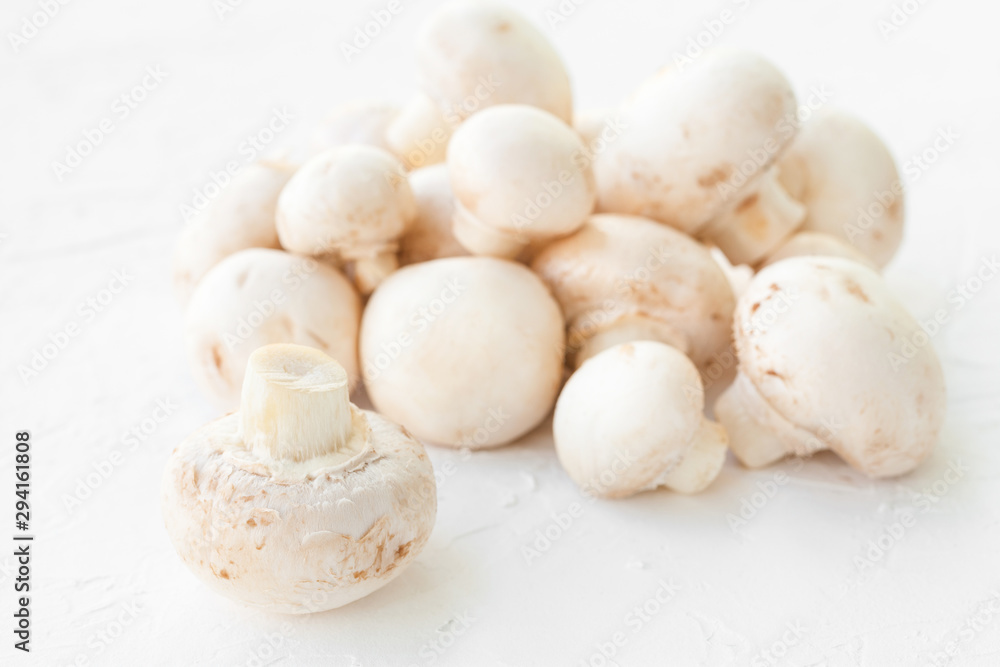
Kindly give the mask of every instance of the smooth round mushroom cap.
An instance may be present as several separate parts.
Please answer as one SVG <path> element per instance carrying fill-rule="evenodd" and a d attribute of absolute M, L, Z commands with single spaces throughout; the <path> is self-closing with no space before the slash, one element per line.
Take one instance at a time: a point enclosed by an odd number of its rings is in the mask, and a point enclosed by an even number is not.
<path fill-rule="evenodd" d="M 534 260 L 531 267 L 543 280 L 559 302 L 569 325 L 568 345 L 570 353 L 580 349 L 592 335 L 630 318 L 643 317 L 662 323 L 680 337 L 669 342 L 679 347 L 699 366 L 728 344 L 735 299 L 726 276 L 704 245 L 673 229 L 646 219 L 631 216 L 599 214 L 594 216 L 575 234 L 551 243 Z"/>
<path fill-rule="evenodd" d="M 392 150 L 386 140 L 387 129 L 400 112 L 400 108 L 393 103 L 374 101 L 356 101 L 338 107 L 317 127 L 313 134 L 310 149 L 313 156 L 333 148 L 358 144 L 376 147 L 388 151 Z"/>
<path fill-rule="evenodd" d="M 781 180 L 790 194 L 804 204 L 807 211 L 801 230 L 824 232 L 845 240 L 873 260 L 878 267 L 883 267 L 891 260 L 902 241 L 905 211 L 903 186 L 894 159 L 879 137 L 862 120 L 842 111 L 828 108 L 821 110 L 803 125 L 796 138 L 780 161 Z"/>
<path fill-rule="evenodd" d="M 551 114 L 529 106 L 505 105 L 488 109 L 473 116 L 457 129 L 449 146 L 447 162 L 453 191 L 460 205 L 481 223 L 526 244 L 532 240 L 567 234 L 579 228 L 594 208 L 595 188 L 590 165 L 579 159 L 585 149 L 581 140 L 573 129 Z"/>
<path fill-rule="evenodd" d="M 936 441 L 945 415 L 946 401 L 942 369 L 932 346 L 916 321 L 895 298 L 879 274 L 856 261 L 832 257 L 792 257 L 760 271 L 738 303 L 733 321 L 739 361 L 739 375 L 750 383 L 771 410 L 791 427 L 827 445 L 854 467 L 874 477 L 894 476 L 910 471 L 929 455 Z M 732 415 L 719 408 L 726 396 L 716 406 L 716 414 L 729 431 L 738 455 L 740 431 Z"/>
<path fill-rule="evenodd" d="M 588 491 L 601 497 L 620 498 L 657 486 L 657 479 L 680 463 L 690 449 L 703 419 L 704 394 L 698 370 L 683 354 L 671 346 L 649 341 L 638 341 L 612 347 L 587 360 L 568 380 L 557 401 L 553 422 L 553 436 L 559 460 L 571 478 Z"/>
<path fill-rule="evenodd" d="M 279 194 L 294 172 L 296 167 L 287 163 L 271 161 L 260 161 L 248 165 L 238 172 L 203 213 L 185 225 L 178 240 L 173 260 L 174 288 L 179 302 L 186 304 L 197 284 L 208 270 L 224 258 L 240 250 L 253 247 L 280 248 L 275 221 L 276 202 Z"/>
<path fill-rule="evenodd" d="M 433 469 L 421 444 L 397 425 L 372 412 L 356 409 L 344 400 L 350 422 L 349 438 L 335 448 L 301 460 L 276 456 L 243 440 L 244 409 L 210 423 L 183 441 L 169 459 L 162 486 L 163 515 L 169 537 L 185 564 L 211 588 L 230 598 L 274 612 L 309 613 L 336 608 L 363 597 L 391 581 L 420 552 L 432 531 L 436 510 L 436 493 Z M 279 415 L 290 425 L 296 425 L 297 414 Z M 306 388 L 302 397 L 311 402 L 314 391 Z M 286 378 L 299 370 L 293 367 L 281 371 Z M 313 421 L 312 428 L 324 428 L 323 422 Z"/>
<path fill-rule="evenodd" d="M 277 227 L 282 246 L 293 252 L 316 256 L 334 254 L 349 260 L 374 256 L 387 250 L 394 250 L 397 238 L 406 230 L 416 213 L 416 205 L 402 164 L 388 152 L 374 147 L 355 145 L 331 149 L 307 161 L 291 179 L 279 196 L 277 210 Z"/>
<path fill-rule="evenodd" d="M 796 106 L 793 89 L 782 73 L 760 55 L 743 52 L 719 52 L 682 71 L 668 69 L 643 86 L 622 110 L 623 132 L 595 159 L 594 170 L 599 192 L 598 211 L 643 215 L 693 235 L 727 207 L 744 198 L 794 135 Z"/>
<path fill-rule="evenodd" d="M 422 88 L 443 109 L 464 118 L 481 109 L 499 104 L 526 104 L 548 111 L 569 124 L 572 118 L 572 95 L 568 73 L 560 57 L 546 37 L 519 13 L 500 3 L 462 1 L 450 3 L 435 11 L 422 27 L 417 37 L 416 54 Z"/>
<path fill-rule="evenodd" d="M 409 180 L 417 206 L 417 213 L 407 232 L 400 240 L 399 260 L 401 265 L 405 265 L 443 258 L 469 255 L 467 251 L 452 234 L 452 223 L 455 207 L 455 200 L 450 184 L 447 166 L 444 163 L 416 170 L 409 175 Z"/>
<path fill-rule="evenodd" d="M 492 258 L 462 257 L 435 260 L 402 268 L 390 276 L 373 294 L 363 314 L 360 346 L 365 385 L 375 408 L 426 441 L 456 447 L 485 448 L 507 443 L 530 431 L 547 415 L 555 400 L 562 379 L 564 322 L 558 306 L 539 278 L 521 264 Z"/>
<path fill-rule="evenodd" d="M 360 298 L 353 286 L 338 270 L 309 258 L 298 257 L 279 250 L 249 249 L 231 255 L 210 270 L 195 290 L 185 315 L 185 342 L 195 378 L 204 393 L 221 409 L 232 410 L 238 406 L 246 365 L 250 354 L 259 347 L 274 343 L 296 343 L 316 348 L 336 359 L 347 371 L 353 387 L 359 377 L 357 341 L 361 309 Z"/>
<path fill-rule="evenodd" d="M 408 101 L 386 129 L 386 141 L 390 149 L 408 168 L 413 169 L 441 163 L 445 160 L 449 141 L 454 128 L 461 119 L 454 116 L 447 116 L 428 95 L 419 92 Z"/>
<path fill-rule="evenodd" d="M 826 233 L 805 231 L 794 234 L 774 251 L 762 265 L 766 266 L 791 257 L 804 256 L 819 256 L 840 257 L 853 260 L 872 268 L 878 269 L 873 260 L 856 248 L 840 238 Z"/>

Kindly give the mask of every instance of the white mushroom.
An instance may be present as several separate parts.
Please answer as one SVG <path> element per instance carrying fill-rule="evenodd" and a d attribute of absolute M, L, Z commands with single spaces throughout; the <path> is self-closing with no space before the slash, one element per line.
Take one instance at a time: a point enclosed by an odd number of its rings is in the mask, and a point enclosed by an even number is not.
<path fill-rule="evenodd" d="M 280 248 L 275 221 L 276 202 L 280 192 L 295 171 L 295 165 L 275 161 L 260 161 L 246 166 L 238 172 L 203 213 L 184 227 L 178 240 L 173 261 L 174 287 L 178 300 L 183 304 L 187 303 L 195 287 L 208 270 L 224 258 L 240 250 L 253 247 Z"/>
<path fill-rule="evenodd" d="M 532 243 L 572 233 L 582 225 L 595 206 L 595 188 L 590 165 L 580 159 L 584 149 L 581 139 L 569 126 L 547 112 L 524 105 L 507 105 L 490 108 L 473 116 L 456 130 L 449 147 L 447 162 L 453 191 L 458 202 L 454 220 L 454 232 L 460 243 L 473 253 L 513 258 Z"/>
<path fill-rule="evenodd" d="M 361 410 L 349 402 L 347 372 L 319 350 L 295 345 L 271 345 L 256 350 L 249 358 L 239 411 L 210 423 L 184 440 L 170 456 L 162 486 L 163 516 L 170 539 L 185 564 L 213 590 L 232 599 L 270 611 L 288 613 L 310 613 L 336 608 L 368 595 L 392 580 L 418 555 L 430 536 L 436 512 L 436 493 L 433 469 L 421 444 L 399 426 L 370 411 Z"/>
<path fill-rule="evenodd" d="M 354 263 L 355 280 L 360 290 L 366 294 L 397 267 L 397 243 L 416 214 L 416 204 L 402 164 L 388 152 L 369 146 L 356 145 L 331 149 L 307 161 L 288 183 L 279 196 L 277 208 L 277 229 L 283 247 L 293 252 L 318 257 L 333 256 L 341 260 Z"/>
<path fill-rule="evenodd" d="M 705 247 L 674 229 L 643 218 L 619 215 L 599 214 L 591 217 L 585 226 L 571 236 L 555 241 L 540 252 L 531 265 L 560 303 L 568 324 L 568 349 L 571 365 L 578 366 L 586 358 L 616 344 L 636 340 L 654 340 L 672 345 L 688 355 L 699 367 L 728 344 L 735 300 L 726 276 Z"/>
<path fill-rule="evenodd" d="M 855 468 L 874 478 L 906 474 L 928 456 L 937 439 L 945 413 L 945 391 L 941 367 L 924 331 L 893 295 L 876 271 L 853 260 L 834 257 L 794 257 L 771 265 L 758 273 L 736 307 L 734 329 L 740 367 L 735 383 L 724 392 L 715 405 L 715 414 L 730 434 L 732 450 L 743 463 L 752 467 L 764 466 L 789 454 L 804 455 L 830 448 Z"/>
<path fill-rule="evenodd" d="M 399 260 L 400 266 L 442 258 L 467 255 L 468 251 L 459 243 L 452 233 L 452 224 L 455 208 L 455 199 L 450 185 L 447 165 L 441 164 L 414 170 L 408 177 L 416 201 L 417 213 L 407 232 L 400 240 Z"/>
<path fill-rule="evenodd" d="M 455 127 L 462 121 L 457 115 L 447 114 L 426 94 L 418 93 L 405 104 L 401 111 L 386 128 L 386 141 L 389 147 L 409 169 L 413 169 L 438 164 L 445 160 L 449 141 Z"/>
<path fill-rule="evenodd" d="M 314 131 L 311 143 L 311 155 L 316 155 L 332 148 L 356 144 L 367 145 L 391 151 L 391 147 L 387 140 L 387 132 L 391 122 L 401 113 L 399 107 L 391 103 L 372 101 L 356 101 L 339 106 Z"/>
<path fill-rule="evenodd" d="M 378 410 L 427 441 L 449 446 L 477 448 L 491 447 L 510 442 L 531 430 L 547 415 L 555 400 L 562 379 L 564 323 L 558 306 L 539 278 L 521 264 L 482 256 L 440 259 L 404 267 L 388 278 L 373 294 L 363 313 L 360 348 L 367 393 Z"/>
<path fill-rule="evenodd" d="M 210 270 L 195 290 L 185 315 L 185 338 L 196 381 L 207 396 L 222 409 L 231 410 L 237 407 L 248 358 L 255 349 L 271 343 L 295 343 L 315 347 L 330 355 L 346 368 L 352 385 L 358 380 L 357 340 L 361 311 L 360 298 L 351 284 L 338 270 L 309 258 L 298 257 L 279 250 L 249 249 L 231 255 Z"/>
<path fill-rule="evenodd" d="M 651 341 L 640 341 L 614 346 L 589 359 L 570 377 L 558 399 L 553 420 L 553 435 L 559 460 L 570 476 L 590 494 L 608 498 L 623 498 L 642 491 L 663 487 L 685 493 L 696 493 L 707 487 L 718 474 L 725 460 L 727 440 L 725 429 L 703 417 L 704 392 L 698 371 L 688 358 L 671 346 Z"/>
<path fill-rule="evenodd" d="M 667 70 L 641 87 L 621 111 L 624 130 L 595 160 L 594 170 L 599 192 L 598 211 L 641 215 L 667 224 L 689 234 L 696 234 L 726 209 L 757 191 L 763 175 L 794 136 L 795 98 L 790 85 L 781 72 L 761 57 L 751 53 L 727 52 L 708 57 L 686 70 Z"/>
<path fill-rule="evenodd" d="M 802 231 L 794 234 L 772 251 L 762 266 L 767 266 L 781 260 L 798 256 L 820 256 L 841 257 L 854 260 L 872 268 L 877 269 L 874 261 L 853 246 L 838 237 L 820 232 Z"/>
<path fill-rule="evenodd" d="M 569 78 L 562 60 L 544 35 L 520 14 L 501 3 L 461 0 L 449 3 L 434 12 L 421 29 L 417 39 L 416 54 L 422 89 L 444 111 L 465 118 L 480 109 L 500 104 L 524 104 L 546 110 L 568 124 L 572 118 L 572 97 Z"/>

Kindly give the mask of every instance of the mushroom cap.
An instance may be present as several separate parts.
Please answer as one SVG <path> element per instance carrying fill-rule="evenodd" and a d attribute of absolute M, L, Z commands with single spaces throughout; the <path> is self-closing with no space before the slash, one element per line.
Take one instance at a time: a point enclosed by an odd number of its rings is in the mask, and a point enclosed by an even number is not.
<path fill-rule="evenodd" d="M 415 170 L 409 174 L 409 181 L 415 198 L 417 209 L 416 216 L 405 234 L 400 240 L 399 260 L 401 265 L 405 265 L 442 258 L 468 255 L 468 251 L 457 241 L 452 232 L 452 221 L 455 209 L 455 200 L 450 184 L 447 166 L 443 163 Z"/>
<path fill-rule="evenodd" d="M 600 211 L 643 215 L 693 235 L 728 206 L 745 197 L 794 135 L 795 97 L 790 84 L 781 72 L 761 56 L 751 53 L 726 51 L 714 54 L 686 70 L 667 69 L 641 87 L 621 112 L 624 130 L 595 160 L 594 169 L 597 182 Z"/>
<path fill-rule="evenodd" d="M 793 235 L 774 250 L 762 265 L 766 266 L 791 257 L 802 256 L 819 256 L 840 257 L 853 260 L 872 268 L 877 268 L 873 260 L 840 237 L 821 232 L 802 231 Z"/>
<path fill-rule="evenodd" d="M 449 145 L 447 161 L 452 187 L 458 202 L 479 221 L 490 227 L 527 241 L 571 233 L 581 225 L 593 209 L 596 195 L 592 172 L 589 165 L 580 160 L 584 147 L 579 135 L 570 127 L 550 113 L 526 105 L 504 105 L 490 108 L 473 116 L 456 130 Z"/>
<path fill-rule="evenodd" d="M 877 271 L 855 261 L 837 257 L 791 257 L 759 271 L 739 301 L 733 319 L 740 374 L 750 382 L 769 407 L 796 428 L 819 438 L 854 467 L 874 477 L 894 476 L 908 472 L 928 456 L 937 439 L 947 406 L 941 365 L 922 328 L 893 295 Z M 923 340 L 925 345 L 914 345 L 908 358 L 906 344 Z M 739 432 L 728 428 L 735 440 Z"/>
<path fill-rule="evenodd" d="M 396 105 L 388 102 L 372 101 L 355 101 L 337 107 L 313 132 L 311 144 L 311 155 L 316 155 L 332 148 L 355 144 L 367 145 L 390 151 L 390 147 L 387 142 L 387 129 L 400 112 L 400 108 Z"/>
<path fill-rule="evenodd" d="M 572 117 L 572 93 L 568 74 L 561 58 L 545 36 L 519 13 L 500 3 L 461 0 L 449 3 L 436 10 L 421 28 L 417 38 L 416 53 L 422 89 L 444 109 L 464 118 L 479 109 L 501 104 L 526 104 L 546 110 L 568 123 Z"/>
<path fill-rule="evenodd" d="M 314 260 L 271 249 L 249 249 L 232 254 L 210 270 L 196 288 L 185 315 L 185 339 L 195 378 L 205 394 L 223 410 L 237 409 L 248 357 L 256 348 L 272 343 L 296 343 L 320 349 L 338 361 L 346 370 L 353 386 L 358 379 L 357 340 L 361 309 L 360 299 L 352 284 L 338 270 Z"/>
<path fill-rule="evenodd" d="M 651 341 L 637 341 L 612 347 L 590 358 L 569 378 L 558 399 L 553 417 L 553 436 L 558 457 L 565 470 L 577 483 L 603 497 L 620 498 L 657 486 L 657 479 L 680 463 L 691 448 L 703 419 L 704 394 L 698 370 L 687 357 L 671 346 Z"/>
<path fill-rule="evenodd" d="M 824 108 L 803 125 L 797 136 L 780 161 L 780 179 L 790 194 L 805 205 L 807 212 L 801 230 L 824 232 L 845 240 L 873 260 L 878 267 L 884 267 L 894 255 L 902 240 L 905 210 L 903 187 L 894 159 L 880 138 L 859 118 L 837 109 Z"/>
<path fill-rule="evenodd" d="M 282 246 L 293 252 L 316 256 L 336 254 L 348 260 L 372 256 L 395 247 L 396 239 L 404 232 L 416 214 L 416 205 L 402 163 L 388 152 L 371 146 L 351 145 L 328 150 L 307 161 L 291 179 L 280 194 L 277 207 L 277 227 Z"/>
<path fill-rule="evenodd" d="M 280 248 L 275 221 L 276 204 L 279 194 L 296 169 L 295 165 L 274 161 L 259 161 L 246 166 L 233 177 L 231 183 L 223 189 L 202 215 L 193 220 L 182 229 L 173 258 L 174 289 L 178 299 L 183 305 L 187 303 L 195 287 L 208 270 L 224 258 L 240 250 L 253 247 Z"/>
<path fill-rule="evenodd" d="M 433 469 L 421 444 L 399 427 L 375 413 L 354 409 L 355 436 L 348 451 L 296 462 L 256 455 L 241 439 L 238 412 L 213 421 L 183 441 L 169 459 L 162 486 L 163 516 L 171 541 L 186 565 L 214 590 L 230 598 L 271 611 L 289 613 L 308 613 L 336 608 L 363 597 L 391 581 L 419 553 L 429 538 L 437 511 Z"/>
<path fill-rule="evenodd" d="M 459 119 L 446 117 L 435 101 L 425 94 L 419 93 L 412 97 L 386 127 L 385 138 L 389 148 L 408 168 L 414 169 L 443 162 L 446 158 L 448 142 Z"/>
<path fill-rule="evenodd" d="M 433 260 L 399 269 L 377 288 L 367 305 L 362 320 L 360 348 L 366 388 L 375 408 L 424 440 L 448 446 L 491 447 L 510 442 L 531 430 L 547 415 L 555 400 L 562 379 L 564 324 L 560 309 L 539 278 L 522 265 L 509 261 L 483 257 L 462 257 Z"/>
<path fill-rule="evenodd" d="M 573 235 L 557 240 L 545 247 L 533 261 L 532 269 L 539 274 L 559 302 L 570 328 L 569 344 L 571 349 L 580 347 L 580 337 L 605 325 L 634 316 L 647 317 L 664 323 L 684 339 L 673 341 L 699 366 L 728 344 L 735 298 L 726 276 L 706 247 L 676 230 L 643 218 L 623 215 L 599 214 L 590 217 L 587 223 Z"/>

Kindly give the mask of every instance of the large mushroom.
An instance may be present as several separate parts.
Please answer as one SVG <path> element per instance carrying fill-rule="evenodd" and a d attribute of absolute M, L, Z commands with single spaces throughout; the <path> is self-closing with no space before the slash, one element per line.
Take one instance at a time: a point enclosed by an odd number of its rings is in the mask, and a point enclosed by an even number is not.
<path fill-rule="evenodd" d="M 559 307 L 538 277 L 521 264 L 487 257 L 456 257 L 410 265 L 395 272 L 373 294 L 363 313 L 360 347 L 366 389 L 376 409 L 400 423 L 423 440 L 447 446 L 481 448 L 509 443 L 535 427 L 551 410 L 563 376 L 564 323 Z"/>
<path fill-rule="evenodd" d="M 370 594 L 396 577 L 418 555 L 430 536 L 436 512 L 436 493 L 433 469 L 421 444 L 403 429 L 375 413 L 357 408 L 348 401 L 349 381 L 344 368 L 318 350 L 296 345 L 270 345 L 254 351 L 248 362 L 239 411 L 215 420 L 184 440 L 170 456 L 162 486 L 163 515 L 169 537 L 184 563 L 213 590 L 237 601 L 273 612 L 308 613 L 336 608 Z"/>
<path fill-rule="evenodd" d="M 652 340 L 670 344 L 686 354 L 700 367 L 727 345 L 735 300 L 726 275 L 703 245 L 674 229 L 640 217 L 620 215 L 598 214 L 591 217 L 585 226 L 572 235 L 549 244 L 533 260 L 532 267 L 556 297 L 567 319 L 569 360 L 572 366 L 615 344 L 637 340 Z"/>
<path fill-rule="evenodd" d="M 855 468 L 873 477 L 891 477 L 909 472 L 928 456 L 938 438 L 946 410 L 945 390 L 941 366 L 926 333 L 896 299 L 877 271 L 856 261 L 835 257 L 795 257 L 775 263 L 758 273 L 738 303 L 733 324 L 739 362 L 737 379 L 716 402 L 714 413 L 730 434 L 732 450 L 745 465 L 759 468 L 791 454 L 803 456 L 824 449 L 831 449 Z"/>
<path fill-rule="evenodd" d="M 315 260 L 272 249 L 249 249 L 235 253 L 213 267 L 197 287 L 185 314 L 185 339 L 196 381 L 207 396 L 222 409 L 231 410 L 237 407 L 248 358 L 255 349 L 271 343 L 294 343 L 316 347 L 334 358 L 347 370 L 352 386 L 358 380 L 357 340 L 361 311 L 360 298 L 350 282 L 336 269 Z"/>

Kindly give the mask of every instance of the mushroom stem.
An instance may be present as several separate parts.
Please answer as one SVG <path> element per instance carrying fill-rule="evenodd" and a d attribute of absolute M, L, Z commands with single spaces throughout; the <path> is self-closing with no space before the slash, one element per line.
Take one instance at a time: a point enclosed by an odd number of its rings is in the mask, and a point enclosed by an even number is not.
<path fill-rule="evenodd" d="M 352 417 L 347 373 L 341 365 L 319 350 L 299 345 L 283 344 L 259 348 L 250 356 L 242 391 L 240 417 L 240 430 L 243 441 L 255 454 L 272 458 L 300 461 L 339 451 L 346 445 L 352 433 Z"/>
<path fill-rule="evenodd" d="M 396 252 L 392 251 L 382 251 L 371 257 L 359 258 L 355 260 L 355 282 L 360 292 L 364 295 L 371 294 L 380 283 L 398 268 L 398 258 Z"/>
<path fill-rule="evenodd" d="M 496 229 L 487 226 L 480 221 L 459 202 L 456 202 L 456 207 L 453 219 L 453 233 L 457 240 L 470 252 L 476 255 L 484 255 L 510 259 L 516 258 L 529 243 L 522 242 Z"/>
<path fill-rule="evenodd" d="M 753 194 L 730 208 L 710 224 L 705 236 L 720 248 L 733 264 L 758 264 L 785 239 L 801 226 L 806 216 L 806 207 L 790 196 L 780 182 L 778 168 L 772 166 L 762 177 Z"/>
<path fill-rule="evenodd" d="M 728 442 L 728 436 L 725 429 L 718 423 L 703 418 L 701 426 L 695 435 L 692 447 L 680 463 L 658 478 L 656 485 L 666 487 L 676 492 L 688 494 L 698 493 L 708 487 L 718 475 L 725 461 Z"/>
<path fill-rule="evenodd" d="M 731 436 L 730 447 L 742 464 L 751 468 L 764 467 L 789 455 L 807 456 L 820 450 L 828 448 L 828 444 L 811 434 L 797 427 L 771 407 L 746 375 L 740 371 L 735 381 L 719 398 L 715 406 L 716 416 Z"/>
<path fill-rule="evenodd" d="M 603 312 L 590 312 L 578 317 L 569 328 L 567 350 L 572 368 L 577 369 L 587 360 L 603 351 L 620 344 L 642 340 L 655 341 L 670 345 L 686 355 L 688 351 L 688 346 L 684 337 L 667 323 L 642 315 L 628 315 L 621 317 L 595 331 L 588 331 L 594 323 L 609 316 Z"/>

